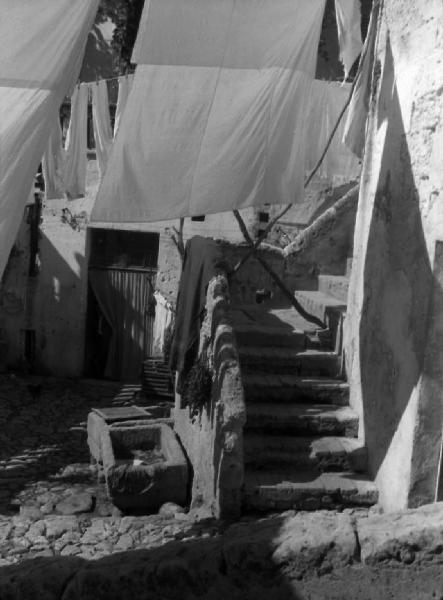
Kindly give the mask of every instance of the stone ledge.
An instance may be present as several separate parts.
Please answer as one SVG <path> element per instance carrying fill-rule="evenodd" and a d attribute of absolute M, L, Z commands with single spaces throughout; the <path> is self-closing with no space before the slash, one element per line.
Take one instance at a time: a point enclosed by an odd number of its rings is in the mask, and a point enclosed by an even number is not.
<path fill-rule="evenodd" d="M 353 563 L 357 552 L 357 544 L 350 516 L 346 514 L 340 514 L 321 511 L 314 513 L 300 513 L 288 518 L 280 518 L 281 522 L 276 531 L 276 518 L 265 519 L 256 524 L 253 530 L 247 525 L 235 525 L 228 530 L 229 536 L 223 544 L 223 552 L 226 563 L 227 574 L 230 576 L 253 569 L 264 571 L 272 570 L 291 578 L 299 579 L 308 573 L 322 574 Z"/>
<path fill-rule="evenodd" d="M 356 526 L 361 549 L 361 559 L 363 563 L 370 565 L 386 561 L 408 564 L 430 561 L 437 561 L 441 563 L 443 568 L 443 502 L 423 506 L 417 509 L 411 509 L 403 512 L 374 515 L 356 520 Z"/>

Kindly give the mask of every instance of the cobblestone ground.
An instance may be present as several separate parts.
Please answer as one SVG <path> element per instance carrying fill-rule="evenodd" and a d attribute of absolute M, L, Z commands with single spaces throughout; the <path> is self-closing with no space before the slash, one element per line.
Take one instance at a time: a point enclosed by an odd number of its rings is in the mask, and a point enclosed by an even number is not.
<path fill-rule="evenodd" d="M 137 387 L 87 381 L 23 378 L 10 375 L 1 375 L 0 383 L 0 566 L 36 556 L 73 555 L 96 559 L 112 553 L 139 548 L 154 547 L 172 540 L 216 535 L 221 527 L 213 522 L 194 523 L 185 513 L 172 510 L 169 514 L 137 517 L 121 516 L 107 500 L 103 484 L 99 484 L 94 470 L 89 463 L 89 453 L 86 441 L 86 419 L 91 408 L 129 405 L 133 403 Z"/>

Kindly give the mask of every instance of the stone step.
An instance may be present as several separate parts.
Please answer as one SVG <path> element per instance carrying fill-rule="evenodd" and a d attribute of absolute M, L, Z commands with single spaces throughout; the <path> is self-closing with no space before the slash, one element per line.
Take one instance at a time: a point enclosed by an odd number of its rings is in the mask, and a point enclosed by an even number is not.
<path fill-rule="evenodd" d="M 337 473 L 318 473 L 314 471 L 302 471 L 294 472 L 294 469 L 246 470 L 243 501 L 245 511 L 278 512 L 291 509 L 302 510 L 334 509 L 346 507 L 370 506 L 377 503 L 378 499 L 377 489 L 373 481 L 363 475 L 357 475 L 351 472 Z"/>
<path fill-rule="evenodd" d="M 334 377 L 338 375 L 340 370 L 341 358 L 336 353 L 329 351 L 309 350 L 301 352 L 293 348 L 270 347 L 244 346 L 239 348 L 240 360 L 243 372 L 247 372 L 260 371 L 261 373 L 288 374 Z"/>
<path fill-rule="evenodd" d="M 243 372 L 242 377 L 246 400 L 248 402 L 269 402 L 273 400 L 280 402 L 310 402 L 326 404 L 335 404 L 343 406 L 347 405 L 349 401 L 349 386 L 345 381 L 333 378 L 319 377 L 306 377 L 288 374 L 262 374 Z"/>
<path fill-rule="evenodd" d="M 325 322 L 329 325 L 328 320 L 336 313 L 343 313 L 346 309 L 346 303 L 333 297 L 332 296 L 321 291 L 296 291 L 295 296 L 304 308 L 309 312 Z"/>
<path fill-rule="evenodd" d="M 259 434 L 251 432 L 245 432 L 244 439 L 244 450 L 245 464 L 263 468 L 272 465 L 290 464 L 294 468 L 305 470 L 310 469 L 321 471 L 331 470 L 365 472 L 367 465 L 367 451 L 362 441 L 358 439 L 334 436 L 314 437 L 301 437 Z"/>
<path fill-rule="evenodd" d="M 329 295 L 345 304 L 347 304 L 348 291 L 349 287 L 349 277 L 345 276 L 319 275 L 318 278 L 318 290 L 324 294 Z"/>
<path fill-rule="evenodd" d="M 263 347 L 276 346 L 293 349 L 299 351 L 303 351 L 306 347 L 306 337 L 304 332 L 290 329 L 285 329 L 281 327 L 268 327 L 257 324 L 243 325 L 236 325 L 234 329 L 238 344 L 241 346 L 258 346 Z"/>
<path fill-rule="evenodd" d="M 284 434 L 299 435 L 312 435 L 358 437 L 358 417 L 351 407 L 322 404 L 293 404 L 271 403 L 247 403 L 246 408 L 247 416 L 245 430 L 249 431 L 253 430 L 278 435 Z"/>
<path fill-rule="evenodd" d="M 303 308 L 323 321 L 328 329 L 323 334 L 327 334 L 330 340 L 330 349 L 338 353 L 342 352 L 342 326 L 344 317 L 346 313 L 346 303 L 331 296 L 321 291 L 298 291 L 294 293 Z M 312 347 L 311 343 L 307 342 L 306 347 Z"/>

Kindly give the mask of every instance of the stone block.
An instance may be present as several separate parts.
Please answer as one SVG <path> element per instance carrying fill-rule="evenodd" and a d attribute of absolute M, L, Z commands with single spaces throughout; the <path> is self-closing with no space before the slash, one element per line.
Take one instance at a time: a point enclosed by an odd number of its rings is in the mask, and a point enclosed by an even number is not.
<path fill-rule="evenodd" d="M 323 574 L 337 568 L 352 564 L 357 551 L 356 540 L 349 515 L 322 511 L 314 514 L 300 513 L 288 518 L 270 518 L 257 523 L 252 533 L 250 527 L 240 525 L 232 527 L 226 534 L 223 550 L 229 576 L 235 576 L 236 572 L 250 570 L 266 572 L 274 569 L 282 574 L 289 573 L 291 578 L 299 578 L 309 573 Z"/>
<path fill-rule="evenodd" d="M 402 512 L 375 515 L 358 519 L 356 523 L 358 536 L 361 548 L 361 558 L 363 562 L 369 565 L 387 561 L 410 564 L 431 560 L 437 560 L 442 561 L 441 555 L 443 546 L 443 502 L 423 506 L 418 509 L 413 509 Z"/>

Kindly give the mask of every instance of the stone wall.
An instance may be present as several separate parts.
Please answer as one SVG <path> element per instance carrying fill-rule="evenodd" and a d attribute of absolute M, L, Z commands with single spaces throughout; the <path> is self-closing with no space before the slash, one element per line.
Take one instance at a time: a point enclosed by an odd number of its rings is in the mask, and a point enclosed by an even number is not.
<path fill-rule="evenodd" d="M 361 434 L 368 446 L 370 470 L 379 488 L 381 505 L 388 511 L 435 500 L 443 418 L 442 388 L 443 340 L 441 335 L 442 305 L 441 251 L 436 252 L 436 242 L 443 239 L 443 95 L 443 6 L 439 0 L 385 0 L 379 20 L 370 109 L 354 242 L 354 262 L 350 288 L 346 340 L 352 405 L 361 415 Z"/>
<path fill-rule="evenodd" d="M 181 408 L 181 397 L 177 394 L 175 412 L 175 429 L 184 447 L 192 466 L 193 472 L 191 509 L 200 516 L 214 516 L 219 517 L 238 516 L 241 508 L 241 490 L 243 482 L 243 427 L 246 417 L 243 390 L 237 346 L 233 330 L 229 322 L 228 309 L 228 284 L 225 276 L 219 275 L 209 282 L 207 296 L 206 315 L 201 329 L 200 350 L 207 348 L 212 375 L 212 385 L 211 396 L 208 403 L 197 416 L 191 416 L 189 407 Z"/>

